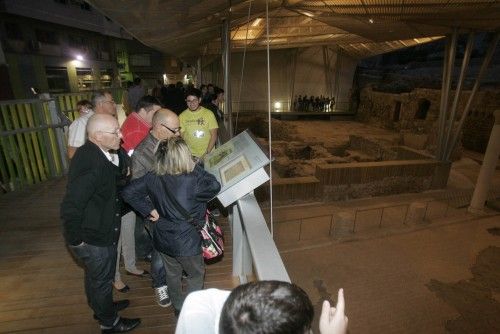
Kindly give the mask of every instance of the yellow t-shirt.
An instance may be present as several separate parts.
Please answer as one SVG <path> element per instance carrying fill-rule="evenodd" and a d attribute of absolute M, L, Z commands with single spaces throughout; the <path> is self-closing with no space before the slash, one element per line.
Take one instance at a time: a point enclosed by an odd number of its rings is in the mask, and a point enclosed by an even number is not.
<path fill-rule="evenodd" d="M 201 106 L 198 111 L 192 112 L 191 110 L 187 109 L 181 113 L 179 117 L 182 137 L 186 142 L 191 151 L 194 156 L 199 157 L 206 153 L 211 137 L 210 130 L 218 128 L 218 124 L 214 115 L 213 112 Z"/>

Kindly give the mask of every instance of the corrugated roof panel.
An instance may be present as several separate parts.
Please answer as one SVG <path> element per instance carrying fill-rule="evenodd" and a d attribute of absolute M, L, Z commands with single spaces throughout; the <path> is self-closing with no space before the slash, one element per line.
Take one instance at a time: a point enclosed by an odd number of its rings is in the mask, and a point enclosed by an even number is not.
<path fill-rule="evenodd" d="M 287 38 L 279 47 L 303 45 L 307 44 L 307 40 L 333 44 L 342 42 L 344 46 L 350 43 L 359 43 L 361 39 L 373 51 L 375 47 L 371 43 L 384 43 L 376 47 L 381 49 L 400 47 L 427 37 L 448 34 L 453 26 L 459 26 L 463 31 L 470 29 L 481 31 L 492 31 L 500 28 L 500 0 L 343 0 L 303 1 L 291 0 L 286 2 L 274 1 L 269 2 L 271 37 L 276 39 Z M 122 25 L 134 36 L 146 44 L 180 56 L 197 54 L 207 44 L 212 51 L 212 43 L 220 43 L 220 31 L 221 23 L 228 10 L 226 0 L 197 1 L 193 0 L 141 0 L 141 6 L 137 6 L 137 0 L 124 0 L 112 2 L 108 0 L 92 0 L 93 4 L 106 15 Z M 233 9 L 231 17 L 232 34 L 235 43 L 244 43 L 247 27 L 249 0 L 232 0 Z M 265 0 L 256 0 L 251 2 L 252 6 L 250 22 L 265 17 Z M 262 40 L 264 21 L 255 27 L 250 27 L 248 34 L 250 39 Z M 393 43 L 401 39 L 405 43 Z M 373 19 L 373 24 L 368 23 L 368 19 Z M 255 42 L 247 41 L 249 45 Z"/>

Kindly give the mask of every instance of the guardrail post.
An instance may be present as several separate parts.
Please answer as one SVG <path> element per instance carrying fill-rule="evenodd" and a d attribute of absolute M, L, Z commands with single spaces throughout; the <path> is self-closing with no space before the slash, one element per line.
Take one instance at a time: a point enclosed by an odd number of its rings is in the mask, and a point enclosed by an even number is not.
<path fill-rule="evenodd" d="M 247 275 L 252 275 L 252 260 L 248 242 L 243 229 L 243 226 L 239 209 L 237 205 L 233 205 L 233 212 L 230 221 L 232 231 L 233 241 L 233 276 L 238 276 L 241 284 L 247 283 Z"/>
<path fill-rule="evenodd" d="M 49 131 L 48 127 L 41 131 L 43 139 L 43 146 L 46 151 L 46 155 L 48 166 L 48 170 L 50 177 L 54 177 L 57 175 L 55 162 L 54 159 L 54 153 L 50 142 Z M 46 102 L 40 100 L 39 102 L 35 103 L 36 117 L 42 126 L 48 126 L 47 121 L 45 117 L 43 104 Z"/>
<path fill-rule="evenodd" d="M 58 127 L 53 129 L 56 135 L 56 139 L 59 152 L 59 158 L 61 163 L 63 175 L 67 172 L 68 168 L 67 150 L 64 132 L 62 128 Z M 59 106 L 54 99 L 47 100 L 50 116 L 50 125 L 63 124 L 67 127 L 69 119 L 61 117 L 62 112 L 59 108 Z"/>

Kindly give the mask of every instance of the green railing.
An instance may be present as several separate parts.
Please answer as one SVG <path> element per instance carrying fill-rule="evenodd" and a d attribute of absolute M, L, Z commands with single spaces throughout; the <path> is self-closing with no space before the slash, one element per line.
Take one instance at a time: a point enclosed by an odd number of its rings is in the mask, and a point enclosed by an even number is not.
<path fill-rule="evenodd" d="M 92 94 L 91 90 L 88 92 L 71 93 L 61 94 L 53 94 L 51 97 L 56 100 L 59 110 L 65 114 L 72 121 L 78 117 L 76 106 L 77 102 L 84 99 L 91 100 Z M 116 103 L 120 103 L 123 95 L 123 89 L 119 88 L 115 88 L 111 89 L 107 89 L 111 92 Z"/>
<path fill-rule="evenodd" d="M 67 125 L 77 117 L 76 104 L 80 99 L 90 99 L 92 93 L 82 93 L 57 94 L 46 100 L 39 99 L 0 101 L 0 185 L 4 191 L 15 191 L 25 186 L 42 182 L 52 178 L 64 175 L 67 171 L 68 163 L 66 151 L 67 145 Z M 112 90 L 115 101 L 121 101 L 122 90 Z"/>

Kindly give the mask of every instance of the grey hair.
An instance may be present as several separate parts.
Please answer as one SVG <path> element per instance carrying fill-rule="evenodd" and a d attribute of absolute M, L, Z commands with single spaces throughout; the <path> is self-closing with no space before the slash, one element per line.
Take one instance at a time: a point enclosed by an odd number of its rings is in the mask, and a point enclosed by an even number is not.
<path fill-rule="evenodd" d="M 106 100 L 106 94 L 112 95 L 111 92 L 107 91 L 96 91 L 98 92 L 94 92 L 92 96 L 92 104 L 95 108 L 99 103 L 101 103 Z"/>

